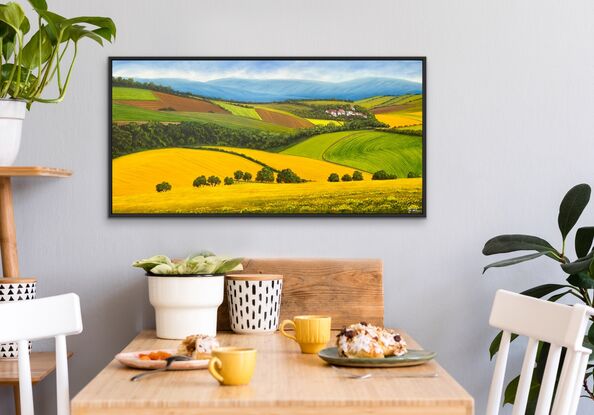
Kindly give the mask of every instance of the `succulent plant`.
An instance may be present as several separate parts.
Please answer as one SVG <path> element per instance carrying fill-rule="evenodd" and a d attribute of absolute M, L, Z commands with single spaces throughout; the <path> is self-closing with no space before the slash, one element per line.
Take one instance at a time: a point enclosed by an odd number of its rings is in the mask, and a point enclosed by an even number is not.
<path fill-rule="evenodd" d="M 147 273 L 157 275 L 207 275 L 224 274 L 231 271 L 243 269 L 241 262 L 244 258 L 232 258 L 219 256 L 207 251 L 203 251 L 196 254 L 191 255 L 183 260 L 173 260 L 164 255 L 158 255 L 148 258 L 135 261 L 132 266 L 144 269 Z"/>

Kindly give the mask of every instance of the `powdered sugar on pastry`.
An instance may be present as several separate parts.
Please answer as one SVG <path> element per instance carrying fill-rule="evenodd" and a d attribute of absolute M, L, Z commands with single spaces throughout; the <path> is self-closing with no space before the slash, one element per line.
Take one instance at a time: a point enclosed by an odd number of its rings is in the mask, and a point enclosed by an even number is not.
<path fill-rule="evenodd" d="M 219 343 L 216 337 L 204 335 L 192 335 L 186 337 L 182 342 L 178 348 L 178 354 L 183 355 L 190 356 L 194 359 L 204 359 L 209 358 L 213 349 L 219 347 Z"/>
<path fill-rule="evenodd" d="M 376 358 L 388 356 L 399 356 L 407 353 L 406 344 L 399 334 L 389 329 L 385 329 L 362 322 L 350 326 L 343 329 L 337 337 L 337 345 L 339 354 L 350 358 L 357 357 L 363 357 Z"/>

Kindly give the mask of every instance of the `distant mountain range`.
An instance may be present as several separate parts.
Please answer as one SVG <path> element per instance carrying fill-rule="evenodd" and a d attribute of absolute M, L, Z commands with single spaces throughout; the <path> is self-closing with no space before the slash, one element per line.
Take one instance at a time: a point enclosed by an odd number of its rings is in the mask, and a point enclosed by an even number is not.
<path fill-rule="evenodd" d="M 152 82 L 182 92 L 186 92 L 209 98 L 216 98 L 231 101 L 254 102 L 264 102 L 307 99 L 332 99 L 356 100 L 381 95 L 393 95 L 416 94 L 422 92 L 422 84 L 400 79 L 371 77 L 336 83 L 305 80 L 261 80 L 234 78 L 226 78 L 204 82 L 173 78 L 162 78 L 154 79 L 134 78 L 139 82 Z"/>

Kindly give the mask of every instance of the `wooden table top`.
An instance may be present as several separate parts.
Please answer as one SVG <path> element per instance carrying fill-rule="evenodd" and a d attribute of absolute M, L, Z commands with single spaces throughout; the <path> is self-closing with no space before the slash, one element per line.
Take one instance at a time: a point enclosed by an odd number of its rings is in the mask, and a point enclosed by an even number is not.
<path fill-rule="evenodd" d="M 418 367 L 380 369 L 333 368 L 314 355 L 301 354 L 297 344 L 277 333 L 270 335 L 240 335 L 224 332 L 217 335 L 221 345 L 255 347 L 258 351 L 256 370 L 250 384 L 246 386 L 220 386 L 207 370 L 173 371 L 147 377 L 137 382 L 130 382 L 130 377 L 142 371 L 122 367 L 115 359 L 95 377 L 72 401 L 72 415 L 116 414 L 120 415 L 147 414 L 238 414 L 238 407 L 246 415 L 262 415 L 283 413 L 305 415 L 339 413 L 343 415 L 368 413 L 402 415 L 473 415 L 473 399 L 436 361 Z M 153 331 L 141 332 L 124 350 L 128 352 L 155 349 L 175 348 L 179 341 L 156 339 Z M 369 379 L 348 379 L 349 374 L 373 373 Z M 411 348 L 419 348 L 418 344 L 406 334 L 402 333 Z M 435 373 L 437 377 L 409 377 Z"/>
<path fill-rule="evenodd" d="M 31 374 L 33 384 L 38 383 L 55 370 L 55 352 L 32 352 L 30 356 Z M 18 384 L 18 364 L 17 359 L 2 359 L 0 362 L 0 385 L 11 385 Z M 68 357 L 72 357 L 72 353 L 68 353 Z"/>

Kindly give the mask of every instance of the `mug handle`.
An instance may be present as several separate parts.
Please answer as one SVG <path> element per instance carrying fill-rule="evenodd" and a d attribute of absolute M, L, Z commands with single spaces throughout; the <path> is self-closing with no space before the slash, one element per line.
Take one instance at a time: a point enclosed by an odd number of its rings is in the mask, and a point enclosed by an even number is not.
<path fill-rule="evenodd" d="M 281 323 L 280 328 L 280 330 L 282 335 L 297 342 L 297 340 L 295 336 L 290 334 L 285 331 L 285 326 L 288 325 L 292 325 L 295 330 L 295 323 L 291 320 L 285 320 Z"/>
<path fill-rule="evenodd" d="M 222 369 L 222 362 L 218 357 L 214 356 L 210 359 L 208 366 L 208 370 L 211 375 L 218 381 L 222 384 L 224 380 L 222 376 L 219 371 L 220 370 Z"/>

